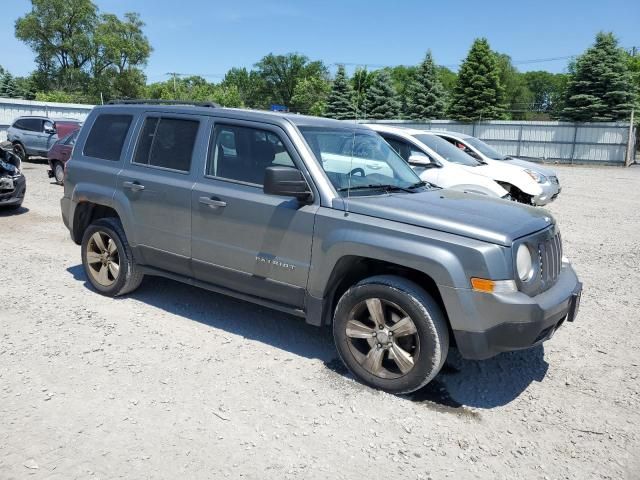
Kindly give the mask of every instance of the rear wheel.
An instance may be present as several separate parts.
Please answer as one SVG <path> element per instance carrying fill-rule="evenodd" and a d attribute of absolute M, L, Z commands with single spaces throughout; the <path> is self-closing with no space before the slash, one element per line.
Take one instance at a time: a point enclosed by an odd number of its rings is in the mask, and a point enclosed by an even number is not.
<path fill-rule="evenodd" d="M 338 302 L 334 316 L 333 331 L 337 349 L 344 363 L 359 380 L 368 385 L 392 393 L 409 393 L 422 387 L 434 378 L 440 370 L 447 356 L 449 345 L 449 336 L 447 326 L 440 308 L 430 295 L 414 283 L 401 277 L 384 275 L 368 278 L 351 287 Z"/>
<path fill-rule="evenodd" d="M 53 165 L 53 171 L 55 179 L 58 184 L 62 185 L 64 180 L 64 165 L 59 161 L 55 161 Z"/>
<path fill-rule="evenodd" d="M 135 262 L 120 221 L 115 218 L 104 218 L 96 221 L 90 225 L 84 233 L 81 245 L 82 259 L 85 272 L 91 284 L 98 292 L 108 296 L 114 296 L 123 295 L 136 289 L 142 281 L 144 275 L 140 272 Z"/>

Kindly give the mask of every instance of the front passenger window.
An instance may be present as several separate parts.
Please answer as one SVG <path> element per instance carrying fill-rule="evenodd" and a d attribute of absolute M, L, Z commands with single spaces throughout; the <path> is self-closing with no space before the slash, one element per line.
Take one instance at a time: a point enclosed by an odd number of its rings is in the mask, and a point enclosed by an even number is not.
<path fill-rule="evenodd" d="M 295 167 L 294 163 L 286 148 L 278 135 L 270 131 L 248 127 L 225 125 L 216 125 L 210 148 L 206 171 L 208 176 L 224 178 L 263 186 L 265 169 L 270 166 L 277 165 Z"/>

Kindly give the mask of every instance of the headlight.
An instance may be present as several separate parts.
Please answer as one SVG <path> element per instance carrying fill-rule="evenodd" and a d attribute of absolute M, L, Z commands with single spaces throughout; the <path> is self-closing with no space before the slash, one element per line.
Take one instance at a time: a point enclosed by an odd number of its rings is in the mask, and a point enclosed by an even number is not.
<path fill-rule="evenodd" d="M 527 245 L 521 244 L 518 248 L 516 258 L 516 262 L 517 272 L 520 280 L 524 282 L 529 281 L 532 277 L 534 272 L 532 259 L 532 255 Z"/>
<path fill-rule="evenodd" d="M 539 173 L 529 169 L 525 169 L 525 171 L 532 179 L 538 183 L 543 183 L 547 182 L 548 178 L 543 175 Z"/>

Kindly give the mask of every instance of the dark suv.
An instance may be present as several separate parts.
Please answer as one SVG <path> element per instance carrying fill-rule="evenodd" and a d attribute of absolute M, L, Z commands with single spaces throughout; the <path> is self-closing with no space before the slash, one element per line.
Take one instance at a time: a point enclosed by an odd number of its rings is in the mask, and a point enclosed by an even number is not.
<path fill-rule="evenodd" d="M 7 131 L 7 140 L 13 144 L 15 153 L 24 161 L 30 156 L 37 156 L 46 157 L 49 150 L 60 138 L 64 138 L 75 130 L 79 130 L 82 124 L 80 121 L 71 119 L 52 119 L 47 117 L 29 116 L 25 116 L 16 118 Z"/>
<path fill-rule="evenodd" d="M 558 225 L 546 211 L 482 196 L 440 189 L 424 183 L 381 137 L 365 126 L 314 117 L 211 107 L 119 104 L 95 107 L 81 130 L 67 168 L 61 205 L 63 219 L 81 250 L 82 263 L 91 285 L 103 295 L 116 296 L 134 291 L 146 275 L 160 275 L 300 316 L 316 326 L 331 325 L 339 354 L 354 375 L 366 384 L 394 393 L 412 392 L 429 382 L 441 369 L 451 344 L 456 346 L 464 358 L 484 359 L 505 351 L 530 347 L 550 338 L 560 325 L 575 318 L 582 286 L 564 255 Z"/>

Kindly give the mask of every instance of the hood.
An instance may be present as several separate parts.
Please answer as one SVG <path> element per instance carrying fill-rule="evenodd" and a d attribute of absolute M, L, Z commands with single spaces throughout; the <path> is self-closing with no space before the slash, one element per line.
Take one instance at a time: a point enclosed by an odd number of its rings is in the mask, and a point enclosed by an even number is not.
<path fill-rule="evenodd" d="M 517 165 L 540 173 L 548 177 L 551 176 L 557 176 L 554 170 L 545 166 L 541 164 L 527 161 L 516 157 L 512 157 L 512 159 L 507 161 L 508 163 Z"/>
<path fill-rule="evenodd" d="M 445 190 L 432 190 L 416 193 L 399 193 L 371 196 L 350 196 L 348 208 L 350 212 L 450 233 L 510 247 L 514 240 L 545 228 L 555 223 L 553 217 L 544 210 L 490 197 L 443 189 Z"/>

